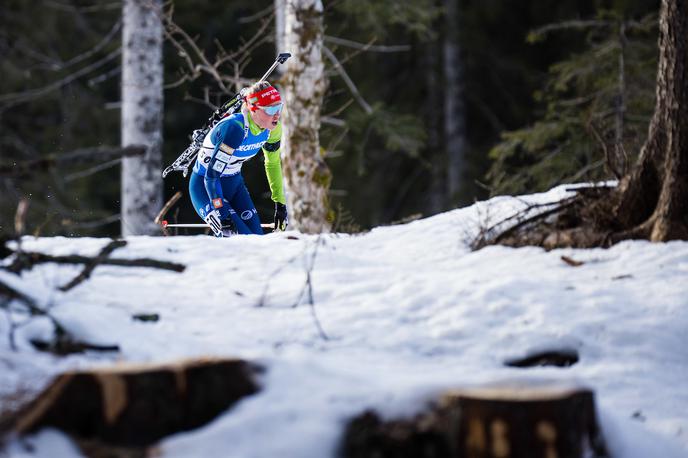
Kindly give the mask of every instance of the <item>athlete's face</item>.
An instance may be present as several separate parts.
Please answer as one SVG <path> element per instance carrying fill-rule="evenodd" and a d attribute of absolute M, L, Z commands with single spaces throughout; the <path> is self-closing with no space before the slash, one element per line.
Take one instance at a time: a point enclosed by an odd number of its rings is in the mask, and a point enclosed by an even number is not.
<path fill-rule="evenodd" d="M 256 110 L 251 112 L 251 115 L 255 123 L 262 129 L 272 130 L 276 127 L 280 118 L 282 105 L 281 103 L 276 103 L 266 107 L 260 107 Z"/>

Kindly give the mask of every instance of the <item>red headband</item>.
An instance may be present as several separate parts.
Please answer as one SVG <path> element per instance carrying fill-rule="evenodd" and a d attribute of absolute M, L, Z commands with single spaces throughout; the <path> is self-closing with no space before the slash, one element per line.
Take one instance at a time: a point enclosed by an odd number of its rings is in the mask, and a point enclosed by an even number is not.
<path fill-rule="evenodd" d="M 281 101 L 281 97 L 279 92 L 272 86 L 268 86 L 268 87 L 258 92 L 251 94 L 246 97 L 246 101 L 252 106 L 250 107 L 251 111 L 256 111 L 259 106 L 268 106 Z"/>

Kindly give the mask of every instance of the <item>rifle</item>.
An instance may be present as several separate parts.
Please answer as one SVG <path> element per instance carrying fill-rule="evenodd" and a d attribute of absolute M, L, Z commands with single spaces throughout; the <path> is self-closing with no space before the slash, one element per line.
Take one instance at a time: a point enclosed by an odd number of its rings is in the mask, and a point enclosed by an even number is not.
<path fill-rule="evenodd" d="M 194 130 L 190 137 L 191 141 L 190 145 L 182 152 L 174 162 L 163 170 L 162 177 L 165 178 L 171 171 L 182 171 L 183 177 L 187 176 L 190 167 L 196 158 L 205 137 L 212 128 L 227 114 L 233 114 L 239 111 L 244 95 L 242 90 L 217 109 L 215 111 L 201 129 Z M 280 53 L 272 65 L 258 82 L 265 81 L 278 65 L 284 63 L 292 55 L 289 53 Z"/>

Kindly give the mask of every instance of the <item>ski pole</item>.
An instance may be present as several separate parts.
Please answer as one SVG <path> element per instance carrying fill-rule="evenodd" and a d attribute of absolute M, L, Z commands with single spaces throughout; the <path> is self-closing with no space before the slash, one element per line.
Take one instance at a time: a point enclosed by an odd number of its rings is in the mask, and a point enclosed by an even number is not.
<path fill-rule="evenodd" d="M 189 228 L 209 228 L 208 224 L 198 223 L 189 223 L 173 224 L 169 223 L 165 220 L 161 221 L 161 226 L 164 228 L 172 227 Z M 263 228 L 271 228 L 275 225 L 267 223 L 262 223 L 261 226 Z M 223 226 L 223 228 L 231 228 L 231 226 Z"/>
<path fill-rule="evenodd" d="M 259 81 L 260 82 L 265 81 L 267 78 L 274 70 L 279 64 L 283 64 L 292 55 L 289 53 L 280 53 L 273 64 L 272 65 Z"/>
<path fill-rule="evenodd" d="M 285 63 L 287 59 L 291 57 L 291 53 L 280 53 L 275 60 L 271 66 L 261 78 L 258 82 L 262 82 L 265 81 L 278 65 Z M 218 113 L 218 112 L 223 113 L 233 105 L 242 99 L 243 94 L 241 93 L 244 91 L 240 91 L 227 102 L 219 109 L 218 109 L 214 115 Z"/>

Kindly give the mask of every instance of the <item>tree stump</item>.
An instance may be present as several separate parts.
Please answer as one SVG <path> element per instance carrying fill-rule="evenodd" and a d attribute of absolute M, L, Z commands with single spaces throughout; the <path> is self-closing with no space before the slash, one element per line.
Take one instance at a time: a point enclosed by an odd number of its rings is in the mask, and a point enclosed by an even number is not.
<path fill-rule="evenodd" d="M 347 428 L 340 453 L 347 458 L 561 458 L 604 457 L 608 456 L 596 418 L 593 393 L 585 387 L 554 384 L 534 384 L 504 384 L 472 389 L 463 389 L 445 393 L 433 407 L 411 419 L 394 419 L 384 422 L 375 412 L 367 411 L 350 422 Z"/>
<path fill-rule="evenodd" d="M 449 443 L 454 442 L 458 457 L 483 458 L 579 458 L 591 456 L 604 457 L 607 453 L 596 418 L 593 393 L 585 387 L 556 385 L 499 385 L 483 388 L 447 393 L 442 400 L 443 408 L 451 415 L 457 414 L 454 437 Z"/>
<path fill-rule="evenodd" d="M 30 433 L 44 427 L 55 427 L 81 439 L 94 439 L 103 443 L 127 446 L 143 446 L 151 444 L 163 437 L 177 432 L 196 428 L 208 422 L 242 398 L 259 390 L 254 378 L 260 368 L 244 361 L 232 359 L 201 359 L 162 365 L 123 365 L 61 374 L 32 402 L 11 417 L 0 420 L 0 431 L 10 429 L 19 434 Z"/>

